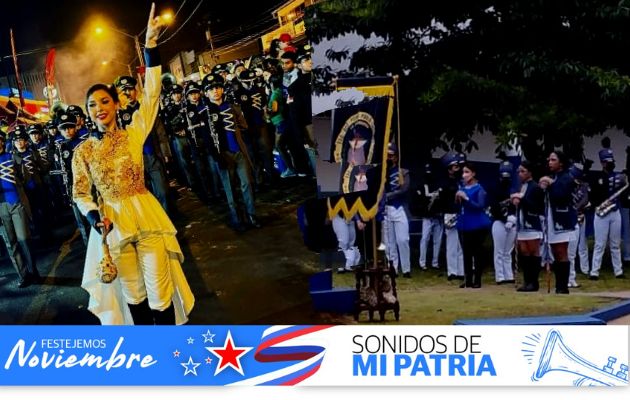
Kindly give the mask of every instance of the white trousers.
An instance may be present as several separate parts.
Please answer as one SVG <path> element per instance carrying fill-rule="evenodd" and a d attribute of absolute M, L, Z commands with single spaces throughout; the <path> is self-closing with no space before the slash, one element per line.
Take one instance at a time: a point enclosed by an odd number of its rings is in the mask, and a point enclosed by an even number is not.
<path fill-rule="evenodd" d="M 442 237 L 444 229 L 442 219 L 440 218 L 422 218 L 422 235 L 420 241 L 420 251 L 419 264 L 421 268 L 426 268 L 427 264 L 427 253 L 429 242 L 432 238 L 433 245 L 432 260 L 432 265 L 435 269 L 439 267 L 439 255 L 442 241 Z"/>
<path fill-rule="evenodd" d="M 514 280 L 512 265 L 512 253 L 517 232 L 515 226 L 508 230 L 506 230 L 504 222 L 496 220 L 492 226 L 492 232 L 494 252 L 494 260 L 495 278 L 496 282 L 501 282 L 507 280 Z"/>
<path fill-rule="evenodd" d="M 174 289 L 170 273 L 168 254 L 162 236 L 148 236 L 137 241 L 128 243 L 122 248 L 119 255 L 113 260 L 118 269 L 118 274 L 125 299 L 129 304 L 137 304 L 148 298 L 150 309 L 162 311 L 171 305 Z"/>
<path fill-rule="evenodd" d="M 630 261 L 630 209 L 626 208 L 620 208 L 622 225 L 621 234 L 621 241 L 622 239 L 621 248 L 623 261 Z"/>
<path fill-rule="evenodd" d="M 608 213 L 605 217 L 594 216 L 594 230 L 595 242 L 593 254 L 592 268 L 590 274 L 592 276 L 598 276 L 601 267 L 602 259 L 606 245 L 608 244 L 610 248 L 611 259 L 613 266 L 615 276 L 623 274 L 623 270 L 621 258 L 620 244 L 621 238 L 621 216 L 619 210 Z"/>
<path fill-rule="evenodd" d="M 569 242 L 568 251 L 570 266 L 570 273 L 569 282 L 574 282 L 575 278 L 575 263 L 576 257 L 579 257 L 581 272 L 588 275 L 590 269 L 589 264 L 590 259 L 589 256 L 588 245 L 585 234 L 586 223 L 581 223 L 576 230 L 575 237 Z"/>
<path fill-rule="evenodd" d="M 343 218 L 339 216 L 335 216 L 332 221 L 333 229 L 337 237 L 339 250 L 343 252 L 346 261 L 344 266 L 348 269 L 356 265 L 360 262 L 360 251 L 355 245 L 356 236 L 355 221 L 347 221 Z"/>
<path fill-rule="evenodd" d="M 385 215 L 384 224 L 386 224 L 387 234 L 386 252 L 388 260 L 392 262 L 397 271 L 400 266 L 403 273 L 410 272 L 411 268 L 410 259 L 409 234 L 409 225 L 407 216 L 404 207 L 401 206 L 397 208 L 387 205 Z"/>

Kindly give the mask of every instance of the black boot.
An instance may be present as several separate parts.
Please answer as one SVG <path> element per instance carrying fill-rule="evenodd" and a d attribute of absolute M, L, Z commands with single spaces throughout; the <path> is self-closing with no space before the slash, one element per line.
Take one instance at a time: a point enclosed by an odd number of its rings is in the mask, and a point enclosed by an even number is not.
<path fill-rule="evenodd" d="M 261 226 L 254 215 L 248 215 L 248 222 L 251 227 L 257 228 L 261 228 Z"/>
<path fill-rule="evenodd" d="M 556 294 L 569 294 L 568 284 L 570 268 L 570 262 L 566 261 L 567 262 L 554 262 L 552 265 L 555 277 Z"/>
<path fill-rule="evenodd" d="M 155 325 L 175 325 L 175 316 L 174 307 L 172 302 L 169 307 L 162 311 L 156 310 L 151 310 L 152 315 L 153 313 L 153 318 L 155 322 Z"/>
<path fill-rule="evenodd" d="M 531 256 L 532 262 L 532 281 L 533 291 L 538 291 L 539 289 L 539 277 L 541 270 L 541 264 L 542 258 L 539 256 L 533 256 L 532 258 Z"/>
<path fill-rule="evenodd" d="M 149 306 L 148 299 L 146 299 L 141 302 L 137 304 L 128 304 L 132 317 L 133 317 L 134 325 L 154 325 L 153 317 Z"/>
<path fill-rule="evenodd" d="M 533 291 L 532 278 L 532 260 L 531 262 L 532 257 L 530 256 L 519 255 L 518 262 L 519 268 L 521 268 L 523 272 L 523 285 L 516 290 L 519 292 L 528 292 Z"/>

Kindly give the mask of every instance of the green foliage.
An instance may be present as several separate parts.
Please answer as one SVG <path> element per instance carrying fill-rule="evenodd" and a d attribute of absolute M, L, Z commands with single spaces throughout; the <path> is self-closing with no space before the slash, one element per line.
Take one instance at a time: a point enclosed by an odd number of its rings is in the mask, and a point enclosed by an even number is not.
<path fill-rule="evenodd" d="M 309 9 L 307 24 L 309 36 L 313 43 L 353 31 L 367 37 L 373 32 L 383 38 L 382 44 L 362 48 L 357 53 L 329 52 L 332 60 L 350 59 L 350 72 L 365 71 L 372 75 L 401 74 L 401 105 L 403 109 L 403 132 L 422 128 L 422 143 L 439 146 L 442 135 L 451 144 L 469 145 L 470 136 L 475 129 L 489 128 L 496 136 L 498 143 L 507 142 L 516 131 L 525 142 L 524 146 L 542 154 L 540 147 L 567 143 L 573 156 L 579 158 L 582 154 L 575 138 L 602 133 L 608 126 L 630 127 L 627 107 L 630 102 L 630 0 L 506 0 L 501 2 L 477 0 L 456 0 L 441 2 L 414 2 L 413 7 L 421 11 L 410 11 L 410 4 L 401 0 L 327 0 Z"/>

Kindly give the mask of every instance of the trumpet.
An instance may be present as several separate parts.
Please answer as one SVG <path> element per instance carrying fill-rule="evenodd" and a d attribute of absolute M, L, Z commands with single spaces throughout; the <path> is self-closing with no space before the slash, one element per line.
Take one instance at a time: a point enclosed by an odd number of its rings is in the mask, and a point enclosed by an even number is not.
<path fill-rule="evenodd" d="M 615 201 L 630 185 L 627 181 L 626 184 L 620 189 L 614 193 L 608 198 L 598 206 L 596 207 L 595 212 L 597 216 L 602 217 L 608 215 L 616 206 Z"/>

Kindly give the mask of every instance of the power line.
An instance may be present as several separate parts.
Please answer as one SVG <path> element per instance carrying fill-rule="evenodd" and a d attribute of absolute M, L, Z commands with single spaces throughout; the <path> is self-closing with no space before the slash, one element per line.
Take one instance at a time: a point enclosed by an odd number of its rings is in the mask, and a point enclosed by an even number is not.
<path fill-rule="evenodd" d="M 184 0 L 178 9 L 173 17 L 174 22 L 177 18 L 177 17 L 184 6 L 186 4 L 187 0 Z M 170 26 L 167 26 L 160 34 L 158 38 L 161 38 L 166 32 Z M 145 28 L 146 30 L 146 27 Z"/>
<path fill-rule="evenodd" d="M 179 33 L 182 28 L 188 23 L 195 13 L 199 8 L 203 2 L 203 0 L 200 0 L 196 7 L 195 8 L 189 16 L 180 26 L 175 32 L 166 39 L 158 44 L 162 44 L 168 41 L 174 37 L 177 33 Z"/>

